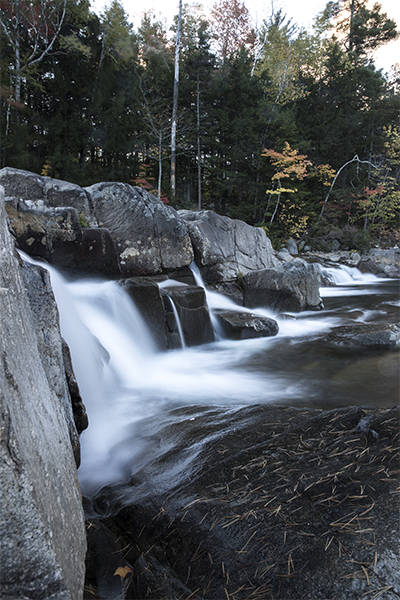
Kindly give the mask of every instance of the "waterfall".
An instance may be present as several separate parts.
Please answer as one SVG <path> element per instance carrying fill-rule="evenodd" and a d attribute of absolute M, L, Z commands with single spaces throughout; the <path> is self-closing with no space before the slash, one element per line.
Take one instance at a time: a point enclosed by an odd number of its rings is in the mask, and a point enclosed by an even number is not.
<path fill-rule="evenodd" d="M 213 303 L 213 293 L 207 290 L 201 275 L 198 267 L 195 261 L 191 261 L 190 268 L 194 277 L 196 285 L 203 288 L 206 296 L 206 299 L 209 309 L 211 321 L 214 330 L 215 340 L 221 340 L 225 337 L 221 326 L 215 313 L 215 303 Z M 232 306 L 230 307 L 239 308 L 232 301 L 228 300 L 228 303 Z M 224 298 L 219 294 L 215 294 L 215 296 L 219 296 L 220 298 Z"/>
<path fill-rule="evenodd" d="M 382 279 L 370 273 L 364 274 L 356 267 L 350 267 L 346 265 L 338 265 L 338 267 L 322 267 L 322 274 L 334 284 L 337 285 L 347 285 L 376 283 L 378 281 L 382 281 Z"/>
<path fill-rule="evenodd" d="M 182 349 L 185 349 L 186 347 L 184 335 L 180 319 L 176 305 L 172 298 L 168 295 L 174 315 L 179 335 Z"/>

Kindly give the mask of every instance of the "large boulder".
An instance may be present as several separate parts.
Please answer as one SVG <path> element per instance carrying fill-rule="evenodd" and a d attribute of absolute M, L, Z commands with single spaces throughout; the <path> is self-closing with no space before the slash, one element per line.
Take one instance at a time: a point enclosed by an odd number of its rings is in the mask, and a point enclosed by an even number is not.
<path fill-rule="evenodd" d="M 388 249 L 383 249 L 375 248 L 370 250 L 367 255 L 363 256 L 357 265 L 359 270 L 364 273 L 372 273 L 378 276 L 393 278 L 400 278 L 400 248 L 396 247 Z"/>
<path fill-rule="evenodd" d="M 316 263 L 308 264 L 300 259 L 295 259 L 276 268 L 265 269 L 249 273 L 240 279 L 244 289 L 244 305 L 249 308 L 262 307 L 268 307 L 277 312 L 282 311 L 300 312 L 306 310 L 320 310 L 324 306 L 319 292 L 320 282 L 320 266 Z"/>
<path fill-rule="evenodd" d="M 180 210 L 177 214 L 186 221 L 194 249 L 195 259 L 207 284 L 216 284 L 223 281 L 234 279 L 239 275 L 243 275 L 254 270 L 275 266 L 280 263 L 276 258 L 270 241 L 263 229 L 253 227 L 240 220 L 233 220 L 227 217 L 221 216 L 210 210 L 194 212 Z"/>
<path fill-rule="evenodd" d="M 120 260 L 121 270 L 124 276 L 157 274 L 187 266 L 193 261 L 193 251 L 191 242 L 185 222 L 180 219 L 174 209 L 165 205 L 150 194 L 140 188 L 134 188 L 128 184 L 118 183 L 101 183 L 85 188 L 93 208 L 93 213 L 101 226 L 107 227 L 116 245 Z"/>
<path fill-rule="evenodd" d="M 14 198 L 7 198 L 6 209 L 9 219 L 17 240 L 19 249 L 32 256 L 43 259 L 66 273 L 74 275 L 99 275 L 109 277 L 118 277 L 120 270 L 118 256 L 112 239 L 108 230 L 104 228 L 82 227 L 82 222 L 76 209 L 72 207 L 65 207 L 49 208 L 38 202 L 31 202 L 27 204 Z"/>
<path fill-rule="evenodd" d="M 0 183 L 5 187 L 9 213 L 19 246 L 29 254 L 45 258 L 54 265 L 74 274 L 95 275 L 118 278 L 139 275 L 150 275 L 188 267 L 193 259 L 193 249 L 186 225 L 173 208 L 167 206 L 143 189 L 120 183 L 99 183 L 84 189 L 77 185 L 17 169 L 6 167 L 0 171 Z"/>
<path fill-rule="evenodd" d="M 277 335 L 279 331 L 278 323 L 273 319 L 245 312 L 232 311 L 220 311 L 215 314 L 227 339 L 239 340 L 263 337 L 268 337 Z"/>
<path fill-rule="evenodd" d="M 4 190 L 0 187 L 0 482 L 0 596 L 5 599 L 78 600 L 83 597 L 84 564 L 86 544 L 83 510 L 72 443 L 77 447 L 77 435 L 74 427 L 67 383 L 63 366 L 62 345 L 58 322 L 57 310 L 47 274 L 39 267 L 22 267 L 14 249 L 14 243 L 8 229 L 4 203 Z"/>

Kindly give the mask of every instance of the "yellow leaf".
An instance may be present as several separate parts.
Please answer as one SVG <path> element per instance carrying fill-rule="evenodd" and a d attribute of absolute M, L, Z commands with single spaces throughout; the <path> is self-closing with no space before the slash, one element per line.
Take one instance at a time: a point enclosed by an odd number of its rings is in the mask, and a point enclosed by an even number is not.
<path fill-rule="evenodd" d="M 115 572 L 114 575 L 119 575 L 123 580 L 127 575 L 127 574 L 132 572 L 132 571 L 131 567 L 127 566 L 123 567 L 118 567 Z"/>

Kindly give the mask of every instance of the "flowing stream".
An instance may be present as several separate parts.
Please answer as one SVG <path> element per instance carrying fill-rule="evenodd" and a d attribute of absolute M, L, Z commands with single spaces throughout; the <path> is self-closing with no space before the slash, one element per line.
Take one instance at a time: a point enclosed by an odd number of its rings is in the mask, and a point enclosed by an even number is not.
<path fill-rule="evenodd" d="M 267 309 L 251 310 L 259 314 L 275 318 L 279 324 L 279 334 L 275 337 L 238 341 L 223 340 L 217 331 L 216 342 L 205 346 L 160 352 L 156 348 L 145 323 L 133 303 L 121 287 L 114 282 L 93 280 L 67 282 L 53 269 L 46 266 L 50 271 L 54 291 L 59 309 L 62 334 L 70 346 L 74 369 L 89 416 L 90 427 L 81 435 L 82 459 L 79 476 L 83 494 L 93 495 L 104 485 L 129 477 L 142 462 L 149 447 L 140 434 L 141 424 L 168 414 L 171 409 L 191 405 L 235 407 L 258 403 L 278 403 L 295 406 L 308 406 L 326 409 L 350 405 L 389 406 L 398 403 L 399 383 L 398 353 L 384 350 L 360 351 L 328 347 L 323 341 L 329 329 L 342 324 L 375 321 L 397 322 L 399 309 L 398 280 L 381 280 L 347 267 L 325 269 L 325 275 L 336 285 L 320 289 L 326 307 L 323 311 L 277 316 Z M 207 291 L 207 298 L 211 311 L 221 308 L 247 311 L 222 295 Z M 203 284 L 197 271 L 197 284 Z"/>

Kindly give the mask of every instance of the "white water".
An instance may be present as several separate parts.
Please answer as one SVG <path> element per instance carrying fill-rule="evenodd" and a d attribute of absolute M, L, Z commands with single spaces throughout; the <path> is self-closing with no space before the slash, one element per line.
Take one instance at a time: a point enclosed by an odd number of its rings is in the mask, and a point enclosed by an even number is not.
<path fill-rule="evenodd" d="M 355 267 L 350 267 L 345 265 L 341 265 L 337 267 L 326 267 L 322 268 L 322 274 L 332 282 L 333 286 L 320 288 L 320 294 L 322 298 L 337 296 L 359 295 L 368 293 L 368 289 L 366 290 L 364 286 L 372 286 L 383 281 L 390 281 L 387 279 L 379 278 L 375 275 L 370 273 L 362 273 Z M 373 287 L 371 287 L 369 293 L 374 293 Z M 361 290 L 359 286 L 363 286 Z"/>
<path fill-rule="evenodd" d="M 117 283 L 90 280 L 68 283 L 53 269 L 49 268 L 60 315 L 61 331 L 70 348 L 75 372 L 89 417 L 89 428 L 81 435 L 82 459 L 79 476 L 83 494 L 94 494 L 104 485 L 128 477 L 134 470 L 143 450 L 138 442 L 122 443 L 132 437 L 132 427 L 144 418 L 158 415 L 164 410 L 192 404 L 241 405 L 256 403 L 297 402 L 308 395 L 308 382 L 302 377 L 289 377 L 277 370 L 260 369 L 252 366 L 251 361 L 263 361 L 262 356 L 271 354 L 286 337 L 290 344 L 317 336 L 339 322 L 337 317 L 313 312 L 303 313 L 295 319 L 278 319 L 280 330 L 278 336 L 235 342 L 224 340 L 205 346 L 166 352 L 158 352 L 145 324 L 129 297 Z M 247 311 L 222 295 L 207 291 L 207 299 L 211 309 L 223 308 Z M 268 309 L 257 309 L 257 314 L 277 318 Z"/>

